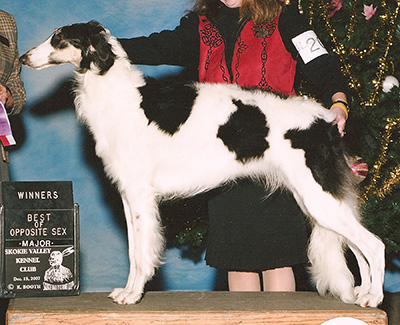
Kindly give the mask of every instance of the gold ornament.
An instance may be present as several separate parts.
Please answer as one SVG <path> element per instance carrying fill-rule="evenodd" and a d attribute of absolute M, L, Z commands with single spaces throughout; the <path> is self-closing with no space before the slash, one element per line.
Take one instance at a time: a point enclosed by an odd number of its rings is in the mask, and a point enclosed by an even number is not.
<path fill-rule="evenodd" d="M 389 68 L 387 67 L 393 62 L 388 62 L 388 55 L 392 45 L 397 26 L 396 23 L 399 16 L 400 8 L 400 0 L 397 1 L 397 7 L 391 15 L 386 1 L 381 1 L 381 6 L 385 13 L 379 16 L 379 22 L 378 27 L 372 33 L 370 46 L 365 49 L 356 49 L 353 47 L 346 49 L 343 43 L 336 37 L 334 28 L 330 21 L 329 15 L 330 9 L 329 7 L 330 3 L 325 0 L 311 0 L 309 3 L 309 21 L 311 25 L 318 14 L 316 8 L 322 8 L 321 14 L 324 21 L 326 29 L 334 46 L 332 51 L 337 54 L 341 64 L 343 74 L 348 78 L 349 86 L 357 95 L 361 105 L 365 108 L 371 107 L 379 101 L 378 95 L 382 85 L 382 80 Z M 363 94 L 362 88 L 360 83 L 352 71 L 352 66 L 346 57 L 356 56 L 362 59 L 370 55 L 376 50 L 381 48 L 380 44 L 384 44 L 385 54 L 379 60 L 378 70 L 374 79 L 372 80 L 373 90 L 367 99 Z M 358 22 L 357 17 L 358 0 L 353 0 L 353 5 L 346 37 L 347 41 L 350 41 L 354 33 L 355 27 Z M 387 29 L 387 38 L 381 41 L 379 32 Z"/>
<path fill-rule="evenodd" d="M 400 178 L 400 164 L 395 167 L 391 172 L 390 170 L 388 177 L 382 182 L 382 186 L 378 188 L 378 181 L 382 178 L 381 169 L 386 163 L 388 154 L 389 145 L 393 142 L 392 137 L 394 132 L 400 133 L 400 117 L 398 118 L 394 118 L 388 119 L 388 123 L 386 125 L 384 134 L 382 138 L 381 151 L 377 161 L 373 166 L 372 175 L 370 179 L 370 183 L 367 187 L 366 185 L 362 198 L 365 203 L 371 196 L 376 195 L 380 198 L 384 198 L 386 195 L 390 194 L 391 190 L 395 185 L 399 184 Z"/>

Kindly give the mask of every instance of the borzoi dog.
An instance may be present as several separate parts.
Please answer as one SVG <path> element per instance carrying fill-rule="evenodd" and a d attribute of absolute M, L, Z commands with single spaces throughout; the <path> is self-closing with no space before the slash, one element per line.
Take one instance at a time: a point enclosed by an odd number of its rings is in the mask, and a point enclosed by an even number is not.
<path fill-rule="evenodd" d="M 70 63 L 76 66 L 76 109 L 78 118 L 85 123 L 93 134 L 96 144 L 96 153 L 103 161 L 105 172 L 116 185 L 122 198 L 127 225 L 129 248 L 130 270 L 126 287 L 115 289 L 109 296 L 119 304 L 137 303 L 141 299 L 145 283 L 151 279 L 160 262 L 164 246 L 158 206 L 160 200 L 176 197 L 188 197 L 217 187 L 240 178 L 250 178 L 264 183 L 268 189 L 285 188 L 293 193 L 299 205 L 311 221 L 313 228 L 309 246 L 309 258 L 312 264 L 311 273 L 319 294 L 331 293 L 343 301 L 364 306 L 377 306 L 383 300 L 384 244 L 361 225 L 355 188 L 341 139 L 334 123 L 334 114 L 316 102 L 302 98 L 285 98 L 258 90 L 247 90 L 235 85 L 207 84 L 198 83 L 165 85 L 146 83 L 141 72 L 131 65 L 118 41 L 102 26 L 94 21 L 86 24 L 75 24 L 57 29 L 46 41 L 24 54 L 20 59 L 24 64 L 37 70 L 59 64 Z M 344 246 L 348 246 L 354 253 L 359 264 L 362 282 L 359 287 L 354 288 L 354 278 L 347 266 L 344 255 Z"/>

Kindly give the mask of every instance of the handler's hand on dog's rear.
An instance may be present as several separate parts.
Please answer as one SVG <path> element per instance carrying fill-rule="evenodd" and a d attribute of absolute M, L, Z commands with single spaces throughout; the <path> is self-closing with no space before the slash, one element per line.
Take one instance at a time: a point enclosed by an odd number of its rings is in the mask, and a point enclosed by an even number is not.
<path fill-rule="evenodd" d="M 336 113 L 335 122 L 337 124 L 338 130 L 341 136 L 343 137 L 345 135 L 344 128 L 345 130 L 346 120 L 346 114 L 343 109 L 339 106 L 333 105 L 329 110 L 335 113 Z"/>

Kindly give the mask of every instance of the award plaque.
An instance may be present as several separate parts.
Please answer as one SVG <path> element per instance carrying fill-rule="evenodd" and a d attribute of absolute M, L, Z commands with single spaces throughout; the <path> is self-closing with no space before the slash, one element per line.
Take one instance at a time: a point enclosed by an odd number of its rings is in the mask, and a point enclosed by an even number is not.
<path fill-rule="evenodd" d="M 2 182 L 2 198 L 0 228 L 0 257 L 1 265 L 0 282 L 1 286 L 0 296 L 6 298 L 34 296 L 48 296 L 79 295 L 79 212 L 78 205 L 73 203 L 73 197 L 72 182 Z"/>

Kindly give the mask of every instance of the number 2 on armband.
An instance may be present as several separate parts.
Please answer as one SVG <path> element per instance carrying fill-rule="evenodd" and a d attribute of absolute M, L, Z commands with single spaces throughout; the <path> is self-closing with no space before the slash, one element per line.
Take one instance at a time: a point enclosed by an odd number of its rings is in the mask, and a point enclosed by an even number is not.
<path fill-rule="evenodd" d="M 320 56 L 328 53 L 322 43 L 317 36 L 314 31 L 310 30 L 299 35 L 292 39 L 292 41 L 304 62 L 306 64 L 311 61 Z"/>

